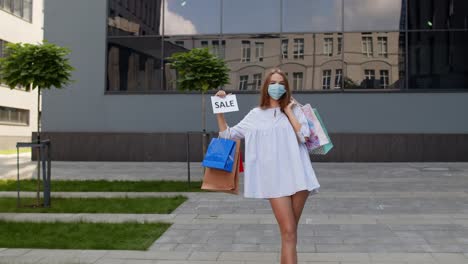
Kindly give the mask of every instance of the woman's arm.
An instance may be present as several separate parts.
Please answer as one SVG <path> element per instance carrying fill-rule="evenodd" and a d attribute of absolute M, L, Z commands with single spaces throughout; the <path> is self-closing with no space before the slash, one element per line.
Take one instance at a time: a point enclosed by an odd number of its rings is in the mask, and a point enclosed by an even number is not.
<path fill-rule="evenodd" d="M 285 110 L 285 114 L 286 114 L 288 118 L 296 133 L 299 132 L 300 132 L 302 124 L 298 121 L 293 112 L 292 109 L 287 107 Z"/>
<path fill-rule="evenodd" d="M 226 121 L 223 113 L 217 113 L 217 121 L 219 129 L 219 136 L 223 138 L 227 138 L 236 140 L 237 139 L 243 139 L 248 131 L 252 125 L 251 126 L 252 120 L 252 109 L 238 124 L 233 127 L 229 127 Z M 222 90 L 221 90 L 216 93 L 216 96 L 225 97 L 226 93 Z"/>
<path fill-rule="evenodd" d="M 228 126 L 225 120 L 224 114 L 222 113 L 218 113 L 217 116 L 217 121 L 220 133 L 221 132 L 222 132 L 226 130 Z"/>
<path fill-rule="evenodd" d="M 308 141 L 308 134 L 304 136 L 303 130 L 303 126 L 306 126 L 306 130 L 307 128 L 307 122 L 303 116 L 301 120 L 297 118 L 292 109 L 295 103 L 293 100 L 285 109 L 285 113 L 287 116 L 296 134 L 302 143 L 304 143 L 307 139 Z"/>
<path fill-rule="evenodd" d="M 226 130 L 228 126 L 225 120 L 224 113 L 218 113 L 217 115 L 216 113 L 218 126 L 219 127 L 219 131 L 222 132 Z M 226 92 L 222 90 L 220 90 L 214 95 L 217 96 L 222 97 L 222 98 L 226 96 Z"/>

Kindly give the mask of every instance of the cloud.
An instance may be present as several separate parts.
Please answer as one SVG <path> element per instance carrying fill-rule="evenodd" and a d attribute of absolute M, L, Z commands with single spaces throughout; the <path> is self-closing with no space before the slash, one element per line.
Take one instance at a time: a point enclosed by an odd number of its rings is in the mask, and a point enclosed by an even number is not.
<path fill-rule="evenodd" d="M 399 26 L 401 14 L 401 1 L 389 0 L 355 0 L 346 5 L 347 2 L 345 0 L 345 9 L 344 13 L 345 17 L 345 28 L 354 29 L 393 29 L 397 30 Z"/>
<path fill-rule="evenodd" d="M 164 25 L 164 31 L 165 35 L 188 35 L 197 34 L 197 30 L 195 26 L 191 21 L 172 11 L 168 7 L 168 0 L 163 0 L 165 1 L 164 6 L 164 14 L 165 18 Z M 159 32 L 162 32 L 161 28 Z M 162 28 L 162 22 L 161 25 Z"/>

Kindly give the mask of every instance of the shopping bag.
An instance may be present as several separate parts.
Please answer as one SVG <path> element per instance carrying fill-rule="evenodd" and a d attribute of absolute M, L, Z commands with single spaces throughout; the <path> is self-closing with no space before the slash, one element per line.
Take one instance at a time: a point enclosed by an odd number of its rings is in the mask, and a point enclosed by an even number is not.
<path fill-rule="evenodd" d="M 235 149 L 233 168 L 231 172 L 229 172 L 222 170 L 206 167 L 202 182 L 201 189 L 227 193 L 234 194 L 239 194 L 239 176 L 240 154 L 240 140 L 236 140 Z"/>
<path fill-rule="evenodd" d="M 210 143 L 208 147 L 203 161 L 202 162 L 202 166 L 217 169 L 223 170 L 228 172 L 232 171 L 234 161 L 234 157 L 236 145 L 236 141 L 230 139 L 218 138 L 213 138 Z"/>
<path fill-rule="evenodd" d="M 242 152 L 240 152 L 239 157 L 239 172 L 244 172 L 244 169 L 242 156 Z"/>
<path fill-rule="evenodd" d="M 333 145 L 327 131 L 319 114 L 316 108 L 312 108 L 310 104 L 303 105 L 299 105 L 306 118 L 311 132 L 311 136 L 307 139 L 305 143 L 308 150 L 310 154 L 323 155 L 327 154 L 333 147 Z"/>

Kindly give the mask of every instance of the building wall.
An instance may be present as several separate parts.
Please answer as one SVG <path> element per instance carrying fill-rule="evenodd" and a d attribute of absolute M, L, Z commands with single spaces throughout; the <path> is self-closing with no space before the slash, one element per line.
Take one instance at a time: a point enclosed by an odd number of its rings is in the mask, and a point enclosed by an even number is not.
<path fill-rule="evenodd" d="M 181 146 L 181 137 L 171 139 L 169 135 L 201 130 L 201 102 L 200 95 L 167 93 L 151 94 L 105 94 L 106 40 L 106 0 L 84 0 L 78 1 L 66 0 L 48 0 L 45 7 L 45 38 L 52 42 L 72 48 L 71 61 L 76 70 L 72 76 L 77 81 L 65 89 L 57 91 L 45 91 L 44 96 L 44 110 L 43 130 L 64 138 L 61 142 L 86 139 L 86 135 L 91 135 L 96 149 L 104 133 L 110 133 L 116 138 L 120 135 L 156 134 L 165 135 L 156 139 L 169 141 L 168 145 L 179 146 L 181 152 L 185 152 L 185 146 Z M 361 136 L 396 135 L 444 135 L 449 134 L 462 135 L 465 143 L 468 132 L 468 122 L 463 122 L 463 113 L 468 113 L 468 92 L 445 92 L 441 91 L 429 92 L 358 92 L 346 91 L 334 93 L 297 93 L 295 97 L 301 102 L 310 103 L 319 110 L 329 131 L 337 137 L 350 134 Z M 237 94 L 241 111 L 227 115 L 228 124 L 235 125 L 258 101 L 258 94 Z M 207 104 L 208 130 L 213 132 L 217 129 L 214 115 L 210 113 L 209 101 Z M 397 74 L 395 58 L 388 57 L 391 74 Z M 135 141 L 120 142 L 116 139 L 114 143 L 132 145 Z M 307 77 L 305 82 L 310 83 L 311 77 Z M 153 151 L 167 151 L 161 148 Z M 63 154 L 62 158 L 66 159 L 67 154 Z M 82 14 L 86 14 L 85 20 Z"/>
<path fill-rule="evenodd" d="M 4 85 L 0 84 L 0 106 L 21 109 L 29 111 L 29 125 L 13 125 L 4 123 L 0 123 L 0 149 L 7 149 L 14 148 L 17 141 L 30 141 L 32 132 L 37 130 L 37 89 L 29 92 L 19 89 L 12 90 Z M 42 41 L 43 37 L 43 23 L 44 19 L 43 12 L 43 0 L 33 0 L 32 23 L 23 20 L 5 11 L 0 10 L 0 40 L 16 43 L 18 42 L 29 43 L 36 43 Z"/>

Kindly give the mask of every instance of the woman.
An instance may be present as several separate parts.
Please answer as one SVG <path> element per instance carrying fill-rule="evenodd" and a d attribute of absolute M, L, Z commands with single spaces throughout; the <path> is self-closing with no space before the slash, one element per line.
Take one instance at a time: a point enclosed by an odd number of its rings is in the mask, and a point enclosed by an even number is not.
<path fill-rule="evenodd" d="M 285 74 L 278 69 L 274 69 L 266 77 L 261 89 L 260 105 L 251 110 L 237 125 L 231 127 L 227 125 L 223 114 L 217 114 L 217 120 L 220 132 L 220 137 L 234 139 L 245 139 L 244 197 L 268 199 L 270 203 L 281 232 L 281 264 L 297 263 L 297 254 L 296 250 L 297 238 L 297 228 L 302 211 L 309 194 L 317 193 L 320 186 L 315 175 L 305 143 L 310 134 L 306 118 L 303 113 L 292 99 L 288 82 Z M 221 90 L 215 95 L 223 97 L 227 94 Z"/>

